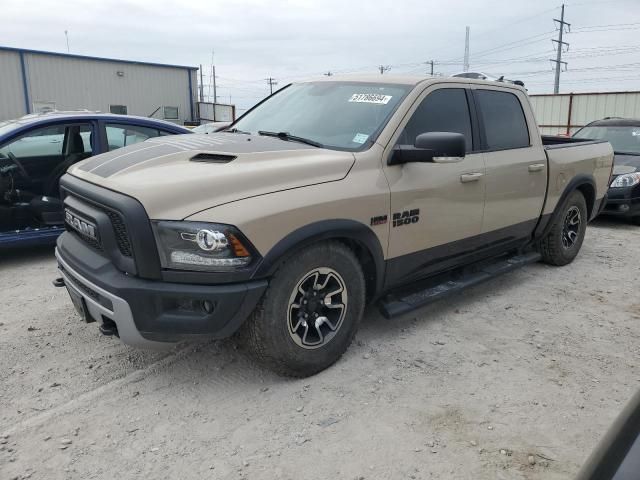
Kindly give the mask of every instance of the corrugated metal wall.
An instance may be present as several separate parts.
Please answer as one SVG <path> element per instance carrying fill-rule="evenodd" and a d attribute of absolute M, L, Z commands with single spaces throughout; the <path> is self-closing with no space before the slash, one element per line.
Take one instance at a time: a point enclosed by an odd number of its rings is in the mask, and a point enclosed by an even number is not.
<path fill-rule="evenodd" d="M 29 52 L 23 52 L 30 105 L 32 111 L 40 105 L 55 105 L 56 110 L 73 110 L 84 109 L 110 112 L 110 105 L 126 105 L 128 115 L 150 116 L 155 110 L 154 118 L 163 118 L 163 106 L 178 107 L 179 119 L 174 121 L 181 123 L 192 118 L 192 108 L 195 116 L 196 84 L 196 71 L 183 68 L 70 57 Z M 3 74 L 0 109 L 0 119 L 14 118 L 26 114 L 19 57 L 17 52 L 0 50 L 0 68 Z M 5 92 L 5 77 L 9 77 L 18 89 L 9 93 Z M 14 99 L 10 107 L 5 97 Z M 16 99 L 20 108 L 16 109 Z M 191 76 L 191 92 L 189 82 Z"/>
<path fill-rule="evenodd" d="M 571 134 L 590 122 L 608 117 L 640 118 L 640 92 L 586 93 L 549 95 L 530 95 L 531 100 L 537 121 L 543 134 Z"/>
<path fill-rule="evenodd" d="M 26 106 L 22 79 L 20 57 L 20 53 L 9 51 L 0 51 L 0 121 L 18 117 L 24 115 Z"/>

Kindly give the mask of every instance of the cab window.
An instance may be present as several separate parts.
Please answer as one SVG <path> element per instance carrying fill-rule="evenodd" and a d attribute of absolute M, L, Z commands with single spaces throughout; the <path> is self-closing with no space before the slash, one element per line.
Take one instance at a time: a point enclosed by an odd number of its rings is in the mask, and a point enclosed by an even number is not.
<path fill-rule="evenodd" d="M 472 131 L 469 109 L 465 90 L 457 88 L 444 88 L 433 91 L 425 98 L 415 111 L 405 127 L 397 143 L 404 145 L 414 145 L 416 137 L 422 133 L 433 132 L 453 132 L 465 135 L 467 153 L 473 150 Z"/>
<path fill-rule="evenodd" d="M 498 150 L 524 148 L 530 145 L 529 133 L 524 113 L 519 99 L 513 93 L 489 90 L 478 90 L 474 92 L 481 118 L 484 127 L 487 147 L 490 150 Z"/>

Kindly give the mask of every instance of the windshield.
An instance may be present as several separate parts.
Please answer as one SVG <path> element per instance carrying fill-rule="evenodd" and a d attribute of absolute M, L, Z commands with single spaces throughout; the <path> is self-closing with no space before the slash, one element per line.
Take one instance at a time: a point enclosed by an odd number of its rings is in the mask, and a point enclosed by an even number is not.
<path fill-rule="evenodd" d="M 389 118 L 411 87 L 406 85 L 377 84 L 349 82 L 318 82 L 292 85 L 282 90 L 242 117 L 231 129 L 254 134 L 261 131 L 278 133 L 282 132 L 319 143 L 324 147 L 345 150 L 360 150 L 375 139 Z"/>
<path fill-rule="evenodd" d="M 605 140 L 610 142 L 613 148 L 616 153 L 630 153 L 636 155 L 640 155 L 640 127 L 628 126 L 587 126 L 577 132 L 573 137 L 597 140 Z"/>

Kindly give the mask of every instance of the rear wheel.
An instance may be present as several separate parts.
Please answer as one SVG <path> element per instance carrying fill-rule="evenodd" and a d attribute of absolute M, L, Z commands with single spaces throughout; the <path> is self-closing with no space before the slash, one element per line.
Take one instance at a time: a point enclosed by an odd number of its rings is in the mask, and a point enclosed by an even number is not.
<path fill-rule="evenodd" d="M 296 254 L 283 263 L 271 280 L 268 289 L 245 326 L 241 336 L 255 357 L 280 374 L 296 377 L 310 376 L 328 367 L 338 360 L 351 343 L 362 317 L 365 303 L 365 283 L 362 269 L 355 255 L 343 244 L 336 242 L 316 244 Z"/>
<path fill-rule="evenodd" d="M 544 262 L 552 265 L 561 266 L 572 262 L 577 255 L 580 249 L 584 239 L 588 218 L 585 198 L 580 191 L 574 191 L 565 201 L 561 208 L 561 212 L 555 220 L 550 230 L 544 238 L 538 243 L 538 249 L 542 256 Z"/>

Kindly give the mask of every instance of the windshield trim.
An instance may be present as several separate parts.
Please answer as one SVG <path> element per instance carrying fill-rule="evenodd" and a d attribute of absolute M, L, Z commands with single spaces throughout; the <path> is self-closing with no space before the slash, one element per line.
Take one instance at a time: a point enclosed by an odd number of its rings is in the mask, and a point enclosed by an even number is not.
<path fill-rule="evenodd" d="M 351 148 L 337 146 L 328 144 L 324 144 L 321 148 L 329 150 L 358 153 L 369 150 L 376 142 L 380 135 L 388 124 L 390 120 L 404 102 L 412 90 L 417 86 L 409 83 L 397 83 L 390 84 L 382 82 L 349 80 L 343 80 L 329 81 L 324 80 L 320 81 L 315 81 L 290 83 L 277 90 L 263 99 L 245 112 L 223 131 L 233 130 L 238 122 L 255 109 L 274 96 L 282 92 L 293 85 L 300 85 L 318 83 L 326 84 L 331 83 L 351 85 L 380 85 L 387 86 L 406 87 L 406 90 L 400 98 L 395 107 L 390 110 L 388 114 L 373 133 L 369 135 L 367 141 L 360 146 Z"/>

